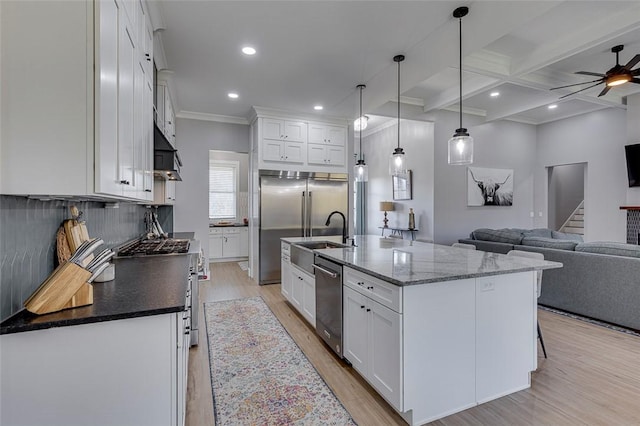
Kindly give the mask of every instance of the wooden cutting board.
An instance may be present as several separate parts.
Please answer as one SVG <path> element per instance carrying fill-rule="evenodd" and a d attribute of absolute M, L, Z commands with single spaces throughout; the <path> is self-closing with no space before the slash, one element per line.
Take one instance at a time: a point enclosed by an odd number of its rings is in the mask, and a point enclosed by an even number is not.
<path fill-rule="evenodd" d="M 65 220 L 63 224 L 69 247 L 73 254 L 82 243 L 90 239 L 85 221 L 78 221 L 77 218 L 81 215 L 75 206 L 70 206 L 70 211 L 72 219 Z M 83 263 L 85 265 L 89 263 L 94 257 L 93 253 L 86 257 Z"/>

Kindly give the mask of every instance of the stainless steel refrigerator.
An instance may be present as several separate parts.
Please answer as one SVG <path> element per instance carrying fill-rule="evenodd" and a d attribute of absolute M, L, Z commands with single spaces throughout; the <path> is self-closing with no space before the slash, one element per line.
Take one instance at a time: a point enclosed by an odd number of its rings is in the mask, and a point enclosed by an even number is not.
<path fill-rule="evenodd" d="M 339 211 L 345 215 L 348 227 L 348 174 L 274 171 L 260 170 L 260 198 L 259 265 L 259 281 L 260 285 L 280 282 L 281 275 L 280 237 L 303 237 L 337 235 L 342 235 L 342 221 L 340 215 L 334 215 L 329 226 L 324 225 L 331 211 Z"/>

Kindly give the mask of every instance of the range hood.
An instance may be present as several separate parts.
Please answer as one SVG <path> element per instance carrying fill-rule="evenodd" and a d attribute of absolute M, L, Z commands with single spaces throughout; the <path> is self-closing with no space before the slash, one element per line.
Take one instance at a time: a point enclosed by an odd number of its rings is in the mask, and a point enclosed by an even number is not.
<path fill-rule="evenodd" d="M 177 151 L 171 144 L 155 123 L 154 124 L 154 175 L 161 177 L 167 180 L 171 180 L 182 181 L 180 174 L 181 161 Z"/>

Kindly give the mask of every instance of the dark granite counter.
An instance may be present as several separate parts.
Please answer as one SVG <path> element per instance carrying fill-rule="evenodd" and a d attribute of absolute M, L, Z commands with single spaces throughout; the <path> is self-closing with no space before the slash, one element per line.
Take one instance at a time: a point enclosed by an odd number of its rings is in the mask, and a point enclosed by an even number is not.
<path fill-rule="evenodd" d="M 321 249 L 314 251 L 322 257 L 371 275 L 398 286 L 404 286 L 511 273 L 557 268 L 562 267 L 562 263 L 519 257 L 513 257 L 501 254 L 412 241 L 369 235 L 355 236 L 355 247 Z M 302 239 L 290 238 L 282 238 L 286 242 L 294 243 Z"/>
<path fill-rule="evenodd" d="M 219 228 L 230 227 L 248 227 L 248 224 L 245 225 L 244 223 L 233 223 L 235 224 L 226 225 L 222 225 L 210 224 L 209 226 L 210 228 L 217 227 L 215 228 L 221 227 Z"/>
<path fill-rule="evenodd" d="M 36 315 L 24 310 L 0 323 L 0 334 L 8 334 L 56 327 L 67 326 L 161 314 L 185 310 L 185 294 L 187 286 L 189 259 L 187 255 L 170 255 L 166 256 L 156 256 L 115 259 L 115 280 L 102 283 L 93 283 L 94 304 L 43 315 Z"/>

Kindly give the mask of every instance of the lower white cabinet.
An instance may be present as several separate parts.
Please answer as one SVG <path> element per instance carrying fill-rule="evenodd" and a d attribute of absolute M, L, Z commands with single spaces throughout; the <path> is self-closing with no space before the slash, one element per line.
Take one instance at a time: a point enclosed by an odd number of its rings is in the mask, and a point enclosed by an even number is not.
<path fill-rule="evenodd" d="M 315 306 L 316 302 L 315 291 L 315 278 L 314 276 L 283 260 L 282 263 L 282 277 L 281 292 L 303 317 L 315 328 L 316 324 L 316 313 Z"/>
<path fill-rule="evenodd" d="M 343 287 L 344 326 L 344 350 L 345 356 L 359 373 L 397 410 L 402 411 L 402 347 L 401 343 L 402 329 L 402 315 L 347 287 Z"/>
<path fill-rule="evenodd" d="M 210 260 L 230 259 L 248 256 L 248 229 L 241 227 L 215 227 L 209 229 L 209 256 Z"/>
<path fill-rule="evenodd" d="M 16 426 L 29 425 L 69 426 L 102 425 L 127 425 L 180 426 L 184 425 L 189 347 L 188 323 L 183 312 L 158 315 L 62 327 L 4 335 L 0 336 L 1 399 L 0 424 Z"/>

